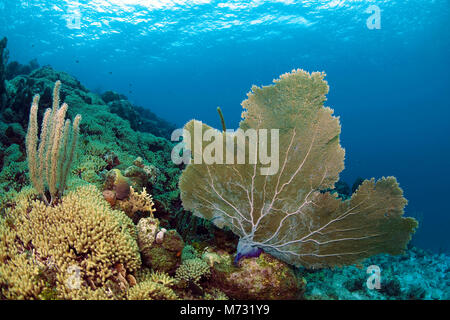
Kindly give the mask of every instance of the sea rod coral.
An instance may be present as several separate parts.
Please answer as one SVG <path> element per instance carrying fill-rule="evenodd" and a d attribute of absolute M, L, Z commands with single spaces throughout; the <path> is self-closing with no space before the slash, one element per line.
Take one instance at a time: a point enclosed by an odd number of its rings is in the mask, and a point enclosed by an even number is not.
<path fill-rule="evenodd" d="M 227 227 L 240 237 L 238 255 L 253 251 L 258 248 L 290 264 L 316 268 L 352 264 L 378 253 L 401 254 L 417 226 L 417 220 L 402 217 L 403 209 L 407 202 L 395 178 L 389 177 L 378 180 L 365 180 L 348 200 L 339 199 L 325 190 L 332 189 L 344 167 L 344 151 L 339 142 L 340 126 L 339 119 L 333 116 L 333 109 L 323 106 L 329 85 L 324 80 L 325 73 L 316 72 L 310 74 L 302 70 L 295 70 L 281 76 L 273 85 L 260 88 L 255 86 L 242 105 L 244 109 L 239 129 L 279 129 L 279 171 L 273 175 L 259 175 L 261 164 L 237 164 L 236 158 L 233 164 L 196 164 L 191 162 L 184 171 L 180 179 L 181 198 L 185 209 L 190 210 L 196 215 L 212 220 L 218 227 Z M 198 127 L 198 121 L 192 120 L 185 125 L 185 135 L 194 136 L 194 127 Z M 223 131 L 224 139 L 236 139 L 236 133 Z M 199 124 L 203 133 L 211 128 L 204 124 Z M 194 151 L 193 146 L 188 144 L 187 148 Z M 250 148 L 247 140 L 245 148 Z M 202 144 L 200 152 L 206 148 Z"/>
<path fill-rule="evenodd" d="M 28 129 L 26 138 L 27 156 L 31 182 L 47 204 L 52 203 L 59 196 L 63 194 L 68 174 L 73 160 L 79 132 L 79 124 L 81 120 L 81 115 L 77 115 L 73 122 L 73 128 L 69 119 L 65 120 L 68 105 L 65 102 L 60 108 L 60 99 L 59 95 L 61 82 L 58 80 L 55 84 L 53 94 L 53 107 L 46 109 L 43 118 L 39 146 L 37 150 L 38 132 L 37 115 L 40 96 L 36 95 L 33 100 L 31 108 Z M 45 195 L 45 183 L 47 184 L 51 197 L 50 202 Z"/>

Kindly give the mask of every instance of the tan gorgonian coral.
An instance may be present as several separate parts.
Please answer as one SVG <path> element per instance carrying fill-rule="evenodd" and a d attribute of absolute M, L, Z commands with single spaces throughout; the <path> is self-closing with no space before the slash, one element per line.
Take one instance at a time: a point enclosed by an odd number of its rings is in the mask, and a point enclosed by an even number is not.
<path fill-rule="evenodd" d="M 274 85 L 261 88 L 254 86 L 243 104 L 244 110 L 239 129 L 279 129 L 279 170 L 273 175 L 260 175 L 260 168 L 267 167 L 260 164 L 238 164 L 235 151 L 233 164 L 188 164 L 180 179 L 181 196 L 184 208 L 199 216 L 212 220 L 219 227 L 227 226 L 240 237 L 240 248 L 247 249 L 257 247 L 291 264 L 312 267 L 321 267 L 351 264 L 378 253 L 398 254 L 403 251 L 417 225 L 417 221 L 411 218 L 403 218 L 403 209 L 407 202 L 394 177 L 383 178 L 377 182 L 366 179 L 349 201 L 342 201 L 324 190 L 334 187 L 344 166 L 344 152 L 339 143 L 340 126 L 338 118 L 333 116 L 333 110 L 323 106 L 328 89 L 323 73 L 308 73 L 302 70 L 295 70 L 274 81 Z M 190 136 L 194 138 L 194 126 L 199 123 L 193 119 L 184 126 Z M 236 133 L 223 133 L 225 139 L 236 140 Z M 198 149 L 193 149 L 192 145 L 187 146 L 193 153 L 205 151 L 205 144 Z M 202 133 L 211 128 L 201 123 Z M 248 152 L 249 144 L 247 140 L 245 147 Z"/>
<path fill-rule="evenodd" d="M 122 212 L 111 209 L 95 186 L 85 185 L 69 193 L 61 199 L 61 203 L 55 206 L 47 206 L 41 201 L 32 199 L 30 195 L 19 197 L 13 208 L 8 209 L 5 217 L 0 222 L 0 296 L 9 299 L 75 299 L 118 298 L 125 297 L 126 292 L 117 292 L 115 281 L 119 265 L 126 273 L 131 274 L 140 268 L 141 262 L 135 236 L 136 230 L 131 220 Z"/>

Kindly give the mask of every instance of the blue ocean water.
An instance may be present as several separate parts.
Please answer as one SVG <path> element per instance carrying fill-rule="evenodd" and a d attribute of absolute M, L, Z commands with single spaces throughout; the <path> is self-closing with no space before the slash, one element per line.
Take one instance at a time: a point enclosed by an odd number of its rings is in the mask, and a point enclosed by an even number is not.
<path fill-rule="evenodd" d="M 271 1 L 155 0 L 108 0 L 76 1 L 0 0 L 0 36 L 7 36 L 11 59 L 24 63 L 36 57 L 40 65 L 47 64 L 76 76 L 84 85 L 95 91 L 115 90 L 128 96 L 133 103 L 150 109 L 159 116 L 180 126 L 194 117 L 220 128 L 216 107 L 222 107 L 228 128 L 238 127 L 242 102 L 252 85 L 267 85 L 281 74 L 297 68 L 313 71 L 325 71 L 330 88 L 327 104 L 340 116 L 342 127 L 341 144 L 346 150 L 346 168 L 340 176 L 351 185 L 357 177 L 369 178 L 393 175 L 397 177 L 409 202 L 405 214 L 419 218 L 421 224 L 414 240 L 414 244 L 437 251 L 449 251 L 450 214 L 448 203 L 450 140 L 450 4 L 448 0 L 374 1 L 344 0 L 314 1 L 275 0 Z"/>

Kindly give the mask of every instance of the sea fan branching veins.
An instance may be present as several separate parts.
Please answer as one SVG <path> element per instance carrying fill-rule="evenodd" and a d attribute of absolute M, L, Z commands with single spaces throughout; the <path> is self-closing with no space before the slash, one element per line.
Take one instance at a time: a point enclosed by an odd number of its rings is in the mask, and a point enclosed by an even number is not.
<path fill-rule="evenodd" d="M 218 227 L 227 227 L 240 237 L 240 248 L 259 248 L 291 264 L 315 268 L 339 265 L 351 264 L 378 253 L 399 254 L 403 251 L 417 225 L 416 220 L 403 217 L 403 209 L 407 202 L 394 176 L 376 180 L 372 179 L 364 181 L 350 199 L 344 201 L 328 191 L 334 187 L 344 166 L 345 151 L 339 144 L 340 125 L 338 118 L 333 116 L 333 110 L 323 106 L 328 89 L 323 73 L 308 73 L 302 70 L 296 70 L 283 75 L 270 86 L 259 88 L 254 86 L 243 104 L 244 111 L 239 129 L 279 129 L 279 169 L 274 175 L 261 175 L 259 170 L 265 166 L 261 163 L 231 164 L 188 164 L 180 179 L 181 197 L 185 208 L 197 215 L 212 220 Z M 195 125 L 200 126 L 204 132 L 212 128 L 193 119 L 185 125 L 186 132 L 193 136 Z M 236 140 L 236 134 L 232 132 L 223 132 L 224 139 Z M 191 145 L 187 145 L 193 154 L 205 151 L 205 145 L 198 151 Z M 248 142 L 244 147 L 249 152 L 250 146 Z"/>

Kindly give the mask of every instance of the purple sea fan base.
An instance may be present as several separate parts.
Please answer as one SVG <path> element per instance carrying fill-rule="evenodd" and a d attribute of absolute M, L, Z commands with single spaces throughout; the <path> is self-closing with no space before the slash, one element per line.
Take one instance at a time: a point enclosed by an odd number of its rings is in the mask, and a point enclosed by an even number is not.
<path fill-rule="evenodd" d="M 248 243 L 247 241 L 240 239 L 237 248 L 237 253 L 234 260 L 234 264 L 237 265 L 241 258 L 247 257 L 248 258 L 255 257 L 259 257 L 263 251 L 263 250 Z"/>

